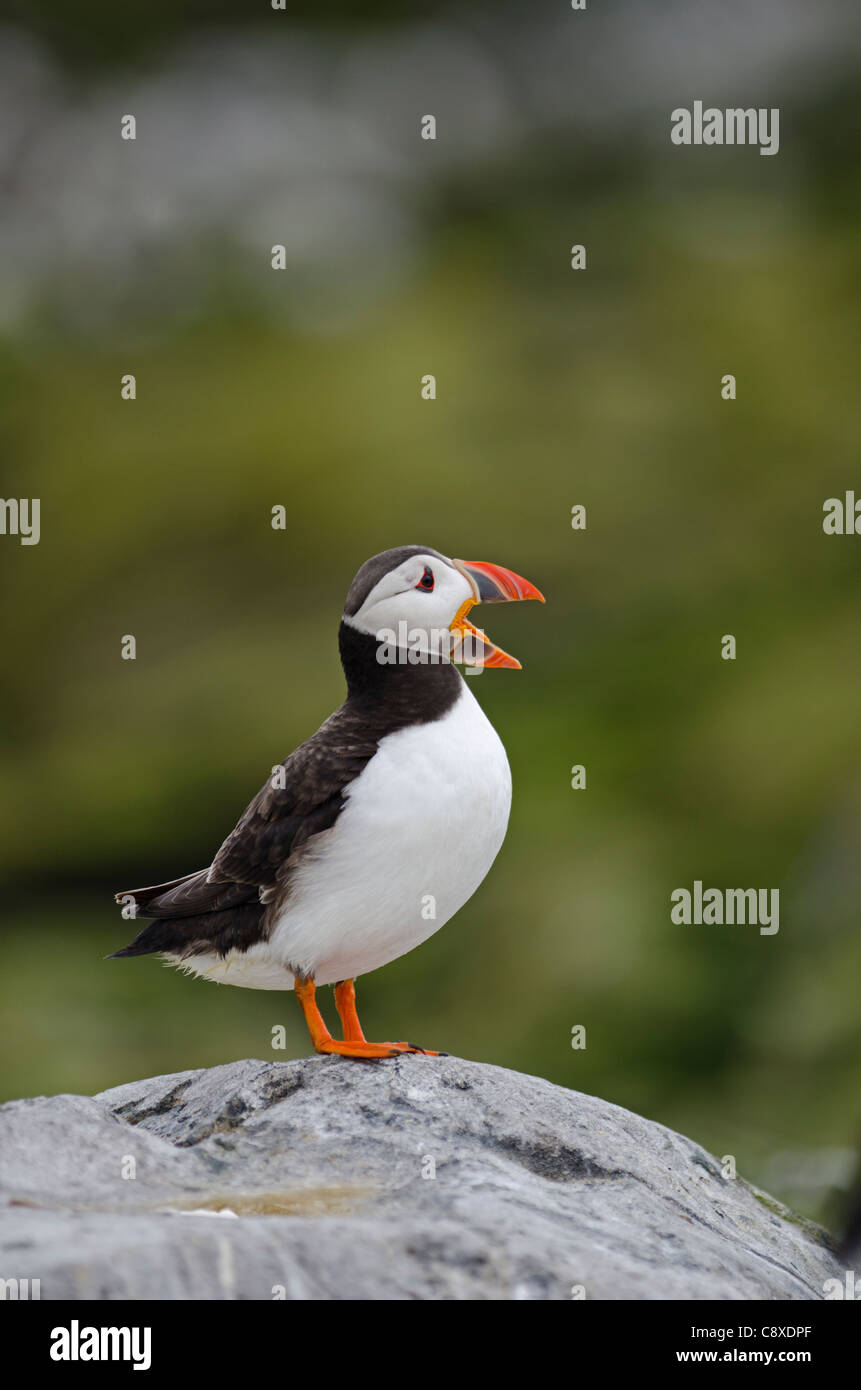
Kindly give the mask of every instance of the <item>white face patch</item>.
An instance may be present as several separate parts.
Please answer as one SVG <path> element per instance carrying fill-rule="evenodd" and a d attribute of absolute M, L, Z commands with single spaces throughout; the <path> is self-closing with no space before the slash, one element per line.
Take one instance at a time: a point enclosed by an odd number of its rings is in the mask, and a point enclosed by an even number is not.
<path fill-rule="evenodd" d="M 470 581 L 449 562 L 435 555 L 417 553 L 384 575 L 373 588 L 355 615 L 343 617 L 347 624 L 384 642 L 416 652 L 447 656 L 451 646 L 450 626 L 463 604 L 475 597 Z"/>

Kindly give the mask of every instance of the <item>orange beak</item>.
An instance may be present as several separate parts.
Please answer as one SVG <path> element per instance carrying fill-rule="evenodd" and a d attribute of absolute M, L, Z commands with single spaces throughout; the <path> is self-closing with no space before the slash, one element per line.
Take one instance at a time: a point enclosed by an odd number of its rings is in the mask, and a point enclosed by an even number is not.
<path fill-rule="evenodd" d="M 521 669 L 521 663 L 488 640 L 486 635 L 466 620 L 466 615 L 476 603 L 495 603 L 533 599 L 545 602 L 543 595 L 532 583 L 512 571 L 488 562 L 468 562 L 455 559 L 453 563 L 469 582 L 475 596 L 462 605 L 449 628 L 460 640 L 453 659 L 466 665 L 483 667 Z"/>

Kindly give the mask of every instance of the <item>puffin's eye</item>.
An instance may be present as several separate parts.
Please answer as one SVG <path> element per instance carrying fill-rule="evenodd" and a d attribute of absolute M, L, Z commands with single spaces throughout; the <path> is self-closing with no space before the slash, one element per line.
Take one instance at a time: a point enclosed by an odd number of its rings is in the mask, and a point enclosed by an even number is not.
<path fill-rule="evenodd" d="M 429 591 L 433 591 L 435 582 L 432 570 L 425 565 L 422 577 L 415 587 L 420 590 Z"/>

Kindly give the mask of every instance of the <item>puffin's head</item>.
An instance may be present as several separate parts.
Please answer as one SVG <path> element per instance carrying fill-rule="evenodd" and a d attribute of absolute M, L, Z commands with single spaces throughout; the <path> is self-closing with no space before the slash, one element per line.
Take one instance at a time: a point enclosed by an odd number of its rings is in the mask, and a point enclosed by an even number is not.
<path fill-rule="evenodd" d="M 409 652 L 413 661 L 449 659 L 467 665 L 520 669 L 520 663 L 490 642 L 488 638 L 465 619 L 473 605 L 532 599 L 545 600 L 536 586 L 509 570 L 490 563 L 449 559 L 432 548 L 413 545 L 388 550 L 371 558 L 358 570 L 347 597 L 342 620 L 349 626 L 374 637 L 387 651 Z"/>

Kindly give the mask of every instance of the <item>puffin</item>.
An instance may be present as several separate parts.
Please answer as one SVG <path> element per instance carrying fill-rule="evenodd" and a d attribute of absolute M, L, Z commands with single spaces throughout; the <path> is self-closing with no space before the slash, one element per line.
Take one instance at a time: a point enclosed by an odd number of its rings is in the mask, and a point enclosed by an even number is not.
<path fill-rule="evenodd" d="M 451 559 L 431 547 L 407 545 L 381 552 L 362 564 L 349 589 L 339 627 L 339 649 L 347 690 L 345 700 L 311 737 L 277 765 L 207 866 L 173 881 L 115 894 L 125 917 L 150 919 L 133 941 L 110 959 L 154 954 L 198 977 L 246 988 L 295 991 L 316 1052 L 358 1059 L 383 1059 L 407 1053 L 446 1055 L 404 1041 L 373 1043 L 364 1036 L 357 1012 L 355 980 L 420 945 L 454 916 L 482 883 L 505 839 L 513 787 L 505 748 L 458 667 L 520 669 L 520 664 L 466 619 L 474 605 L 545 598 L 533 584 L 499 564 Z M 316 1003 L 316 987 L 331 985 L 344 1037 L 333 1038 Z"/>

